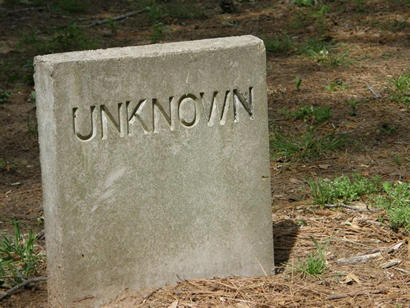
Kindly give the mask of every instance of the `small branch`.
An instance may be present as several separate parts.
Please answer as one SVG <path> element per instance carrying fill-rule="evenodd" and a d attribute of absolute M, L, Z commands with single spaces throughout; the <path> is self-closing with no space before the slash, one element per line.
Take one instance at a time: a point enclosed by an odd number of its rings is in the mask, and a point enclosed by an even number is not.
<path fill-rule="evenodd" d="M 137 15 L 147 11 L 147 9 L 143 9 L 141 10 L 131 11 L 131 12 L 121 15 L 111 18 L 104 19 L 100 20 L 97 20 L 87 25 L 79 25 L 79 27 L 83 28 L 87 28 L 96 26 L 109 23 L 115 21 L 117 21 L 131 17 L 135 15 Z"/>
<path fill-rule="evenodd" d="M 394 252 L 398 250 L 405 242 L 399 242 L 399 243 L 393 246 L 387 250 L 387 254 L 388 252 L 389 254 Z"/>
<path fill-rule="evenodd" d="M 8 11 L 4 9 L 1 9 L 0 12 L 3 11 L 6 13 L 4 14 L 11 15 L 26 12 L 28 12 L 37 10 L 39 11 L 44 10 L 47 8 L 44 6 L 41 6 L 37 7 L 30 7 L 18 9 Z"/>
<path fill-rule="evenodd" d="M 36 240 L 40 240 L 45 239 L 45 230 L 41 230 L 36 236 Z"/>
<path fill-rule="evenodd" d="M 407 275 L 410 275 L 410 271 L 400 268 L 394 268 L 394 269 Z"/>
<path fill-rule="evenodd" d="M 375 92 L 373 88 L 369 86 L 368 87 L 369 91 L 371 92 L 376 99 L 380 99 L 381 97 L 381 95 Z"/>
<path fill-rule="evenodd" d="M 22 288 L 31 283 L 33 283 L 42 282 L 47 280 L 47 277 L 43 277 L 43 276 L 41 277 L 34 278 L 26 280 L 25 280 L 21 283 L 17 285 L 5 292 L 1 294 L 0 295 L 0 301 L 5 298 L 13 294 L 18 290 L 21 288 Z"/>
<path fill-rule="evenodd" d="M 394 260 L 389 261 L 381 265 L 382 270 L 383 269 L 387 269 L 395 266 L 401 264 L 402 261 L 398 259 L 394 259 Z"/>
<path fill-rule="evenodd" d="M 327 208 L 344 208 L 352 210 L 364 211 L 368 211 L 373 212 L 383 210 L 381 209 L 373 209 L 357 207 L 351 206 L 344 204 L 325 204 L 324 207 Z"/>
<path fill-rule="evenodd" d="M 348 258 L 342 258 L 337 260 L 337 263 L 342 265 L 345 264 L 352 264 L 362 262 L 366 262 L 372 259 L 377 258 L 382 256 L 380 251 L 377 252 L 369 254 L 356 256 Z"/>
<path fill-rule="evenodd" d="M 383 289 L 378 289 L 380 290 L 376 290 L 368 292 L 364 291 L 354 292 L 343 294 L 338 294 L 332 295 L 327 297 L 327 300 L 333 300 L 340 299 L 348 297 L 353 297 L 361 295 L 372 294 L 378 294 L 383 293 L 387 290 Z"/>

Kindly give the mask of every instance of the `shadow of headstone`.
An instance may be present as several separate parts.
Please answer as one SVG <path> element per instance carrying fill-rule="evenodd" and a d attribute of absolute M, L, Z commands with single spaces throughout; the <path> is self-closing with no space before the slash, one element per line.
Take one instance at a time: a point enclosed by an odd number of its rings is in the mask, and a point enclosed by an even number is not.
<path fill-rule="evenodd" d="M 274 254 L 275 268 L 280 268 L 284 266 L 288 261 L 292 250 L 295 244 L 298 232 L 299 232 L 299 226 L 294 221 L 287 219 L 288 220 L 283 220 L 273 223 L 274 250 Z"/>

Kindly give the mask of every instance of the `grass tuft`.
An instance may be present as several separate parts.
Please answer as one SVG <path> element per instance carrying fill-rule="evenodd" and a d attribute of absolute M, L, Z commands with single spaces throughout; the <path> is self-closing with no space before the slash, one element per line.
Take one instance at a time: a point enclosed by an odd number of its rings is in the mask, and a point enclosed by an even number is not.
<path fill-rule="evenodd" d="M 271 38 L 265 38 L 264 41 L 265 46 L 267 51 L 276 54 L 290 54 L 294 49 L 295 42 L 286 34 L 281 34 Z"/>
<path fill-rule="evenodd" d="M 31 232 L 31 229 L 27 235 L 23 235 L 18 222 L 13 222 L 14 230 L 14 237 L 10 237 L 4 236 L 0 241 L 0 287 L 4 287 L 9 288 L 37 274 L 40 263 L 44 256 L 38 252 L 38 250 L 35 244 L 36 236 Z"/>
<path fill-rule="evenodd" d="M 376 201 L 377 206 L 386 209 L 392 229 L 396 231 L 402 227 L 408 232 L 410 231 L 410 183 L 406 182 L 394 184 L 390 182 L 383 182 L 383 188 L 386 195 L 382 196 L 377 196 Z"/>
<path fill-rule="evenodd" d="M 312 180 L 308 180 L 308 184 L 312 195 L 316 204 L 323 206 L 326 204 L 343 203 L 351 202 L 360 199 L 363 195 L 377 193 L 382 190 L 380 177 L 366 178 L 360 175 L 354 175 L 350 178 L 343 175 L 332 180 L 320 179 L 316 181 Z"/>
<path fill-rule="evenodd" d="M 302 105 L 297 110 L 293 112 L 286 112 L 287 115 L 291 118 L 296 120 L 298 119 L 302 119 L 305 121 L 310 121 L 316 123 L 321 123 L 327 120 L 331 117 L 331 108 L 329 107 L 325 107 L 309 105 Z"/>
<path fill-rule="evenodd" d="M 9 100 L 10 96 L 10 92 L 6 91 L 7 90 L 0 89 L 0 104 L 3 104 Z"/>
<path fill-rule="evenodd" d="M 299 261 L 299 263 L 296 269 L 299 272 L 304 276 L 318 276 L 324 273 L 327 269 L 326 260 L 325 254 L 327 249 L 330 242 L 330 238 L 323 244 L 318 242 L 316 239 L 311 236 L 310 237 L 314 244 L 316 248 L 316 253 L 310 253 L 307 259 L 303 261 Z"/>
<path fill-rule="evenodd" d="M 323 136 L 317 135 L 315 130 L 311 130 L 301 135 L 290 136 L 286 136 L 279 132 L 274 132 L 270 139 L 270 147 L 273 152 L 273 158 L 280 158 L 286 161 L 305 160 L 309 160 L 320 157 L 331 151 L 333 151 L 341 148 L 345 145 L 347 141 L 345 137 L 332 134 Z"/>
<path fill-rule="evenodd" d="M 402 103 L 407 104 L 405 105 L 410 105 L 410 74 L 404 74 L 395 79 L 390 80 L 390 82 L 393 87 L 389 87 L 388 89 L 390 93 L 391 94 L 389 98 L 395 102 Z"/>

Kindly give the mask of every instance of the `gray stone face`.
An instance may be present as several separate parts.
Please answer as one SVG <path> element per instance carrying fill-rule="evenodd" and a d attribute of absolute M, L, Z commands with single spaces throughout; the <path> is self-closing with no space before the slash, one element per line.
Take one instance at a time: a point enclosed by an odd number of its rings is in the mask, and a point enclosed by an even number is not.
<path fill-rule="evenodd" d="M 183 279 L 232 276 L 252 276 L 270 273 L 273 263 L 265 60 L 265 49 L 262 41 L 252 36 L 226 38 L 39 56 L 35 58 L 35 75 L 48 261 L 48 288 L 51 307 L 95 307 L 107 302 L 125 289 L 145 289 L 176 282 L 179 277 Z"/>

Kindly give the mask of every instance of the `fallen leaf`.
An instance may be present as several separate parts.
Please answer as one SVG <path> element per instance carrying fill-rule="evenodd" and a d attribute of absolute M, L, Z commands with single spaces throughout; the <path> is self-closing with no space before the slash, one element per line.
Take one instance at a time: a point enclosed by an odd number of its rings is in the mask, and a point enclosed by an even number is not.
<path fill-rule="evenodd" d="M 319 164 L 319 168 L 322 169 L 328 169 L 330 165 L 328 164 Z"/>
<path fill-rule="evenodd" d="M 170 308 L 177 308 L 178 306 L 178 300 L 174 301 L 170 306 L 167 307 Z"/>
<path fill-rule="evenodd" d="M 359 284 L 361 284 L 361 282 L 357 276 L 353 273 L 349 273 L 346 277 L 344 283 L 347 284 L 351 284 L 355 282 Z"/>
<path fill-rule="evenodd" d="M 243 303 L 238 303 L 233 307 L 240 308 L 249 308 L 249 306 Z"/>
<path fill-rule="evenodd" d="M 294 184 L 303 184 L 303 181 L 299 180 L 295 178 L 290 178 L 289 181 Z"/>

